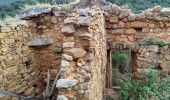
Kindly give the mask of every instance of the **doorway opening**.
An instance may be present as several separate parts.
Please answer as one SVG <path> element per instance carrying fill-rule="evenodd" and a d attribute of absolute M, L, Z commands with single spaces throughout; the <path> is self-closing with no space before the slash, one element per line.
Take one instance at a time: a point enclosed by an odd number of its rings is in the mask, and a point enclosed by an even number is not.
<path fill-rule="evenodd" d="M 131 80 L 132 70 L 132 54 L 131 50 L 108 50 L 108 58 L 107 56 L 108 62 L 106 70 L 107 71 L 106 76 L 106 88 L 112 88 L 118 86 L 122 78 L 123 79 L 127 79 Z"/>

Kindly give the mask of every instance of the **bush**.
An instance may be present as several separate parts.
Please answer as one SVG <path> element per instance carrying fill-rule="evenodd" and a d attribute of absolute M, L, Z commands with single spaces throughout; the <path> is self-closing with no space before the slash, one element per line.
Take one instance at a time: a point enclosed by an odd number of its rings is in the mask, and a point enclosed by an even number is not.
<path fill-rule="evenodd" d="M 149 45 L 159 45 L 157 46 L 162 47 L 169 44 L 168 42 L 167 44 L 167 42 L 157 38 L 151 38 L 151 39 L 144 41 L 143 45 L 146 45 L 144 46 Z"/>
<path fill-rule="evenodd" d="M 146 75 L 138 80 L 132 80 L 122 79 L 120 86 L 120 92 L 119 90 L 120 95 L 120 99 L 123 100 L 156 100 L 154 99 L 159 100 L 170 100 L 170 77 L 167 77 L 163 79 L 160 81 L 159 81 L 161 77 L 159 73 L 155 71 L 151 70 L 146 74 Z"/>

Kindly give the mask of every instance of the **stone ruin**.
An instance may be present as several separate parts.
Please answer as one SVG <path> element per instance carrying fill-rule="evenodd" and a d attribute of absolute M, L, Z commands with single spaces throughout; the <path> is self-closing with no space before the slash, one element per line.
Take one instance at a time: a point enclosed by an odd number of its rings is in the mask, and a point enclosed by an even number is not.
<path fill-rule="evenodd" d="M 104 89 L 112 87 L 112 65 L 112 53 L 115 51 L 126 51 L 130 52 L 131 58 L 131 63 L 129 66 L 130 71 L 127 73 L 133 73 L 136 78 L 146 73 L 150 69 L 160 71 L 164 74 L 170 74 L 170 49 L 169 45 L 170 39 L 170 9 L 157 6 L 151 9 L 148 9 L 139 14 L 135 14 L 131 13 L 131 10 L 125 7 L 120 7 L 114 4 L 107 4 L 99 7 L 95 6 L 75 10 L 71 12 L 62 11 L 62 9 L 54 8 L 45 12 L 21 18 L 27 20 L 23 22 L 15 25 L 2 26 L 0 30 L 0 83 L 0 87 L 10 92 L 32 96 L 39 96 L 45 90 L 46 84 L 44 80 L 47 76 L 48 70 L 51 76 L 51 80 L 54 81 L 57 73 L 61 70 L 60 77 L 57 81 L 56 86 L 58 90 L 58 96 L 57 100 L 103 100 Z M 10 97 L 0 94 L 0 99 L 5 100 L 18 100 L 14 97 Z M 163 45 L 152 43 L 146 45 L 144 43 L 153 39 L 159 40 Z M 114 73 L 120 73 L 119 71 Z"/>

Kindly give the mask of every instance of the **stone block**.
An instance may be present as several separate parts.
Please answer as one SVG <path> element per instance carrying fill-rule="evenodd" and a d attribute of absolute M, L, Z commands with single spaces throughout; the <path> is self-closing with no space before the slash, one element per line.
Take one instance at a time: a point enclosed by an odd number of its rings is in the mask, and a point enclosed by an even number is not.
<path fill-rule="evenodd" d="M 162 8 L 160 13 L 162 17 L 166 17 L 170 16 L 170 8 L 163 8 L 163 10 Z"/>
<path fill-rule="evenodd" d="M 66 50 L 63 52 L 72 56 L 76 59 L 77 58 L 84 57 L 86 54 L 87 53 L 84 49 L 80 48 L 73 48 L 69 50 Z"/>
<path fill-rule="evenodd" d="M 69 61 L 73 60 L 73 57 L 69 55 L 65 54 L 62 54 L 62 59 L 64 60 L 68 60 Z"/>
<path fill-rule="evenodd" d="M 77 24 L 81 26 L 89 26 L 89 18 L 87 17 L 78 17 L 77 20 Z"/>
<path fill-rule="evenodd" d="M 165 62 L 161 63 L 161 67 L 163 70 L 164 71 L 170 73 L 170 61 L 163 61 Z"/>
<path fill-rule="evenodd" d="M 68 35 L 73 35 L 76 31 L 75 27 L 73 27 L 75 26 L 71 24 L 68 24 L 64 25 L 64 26 L 61 31 L 62 31 L 63 34 Z"/>
<path fill-rule="evenodd" d="M 113 23 L 117 23 L 119 21 L 117 16 L 113 16 L 110 18 L 110 22 Z"/>
<path fill-rule="evenodd" d="M 53 44 L 53 39 L 49 37 L 44 37 L 40 38 L 37 38 L 32 40 L 28 42 L 27 41 L 27 46 L 35 47 L 38 46 L 44 46 Z"/>
<path fill-rule="evenodd" d="M 72 79 L 59 79 L 56 84 L 56 87 L 59 88 L 70 88 L 78 84 L 78 80 Z"/>
<path fill-rule="evenodd" d="M 67 42 L 63 43 L 63 48 L 70 48 L 74 47 L 74 44 L 76 43 L 72 42 Z"/>

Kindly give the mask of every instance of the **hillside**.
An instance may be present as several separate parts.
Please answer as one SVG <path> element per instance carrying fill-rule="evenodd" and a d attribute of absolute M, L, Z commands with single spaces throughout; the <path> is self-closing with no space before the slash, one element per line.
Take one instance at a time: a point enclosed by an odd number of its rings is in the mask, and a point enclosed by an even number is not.
<path fill-rule="evenodd" d="M 11 16 L 13 17 L 20 13 L 22 10 L 25 4 L 26 5 L 31 4 L 31 5 L 36 3 L 38 2 L 43 3 L 60 4 L 68 3 L 76 0 L 55 0 L 55 3 L 54 0 L 0 0 L 0 19 L 6 18 L 7 16 Z M 153 7 L 157 5 L 159 5 L 163 7 L 170 7 L 170 0 L 105 0 L 110 2 L 113 3 L 114 3 L 120 6 L 125 4 L 129 5 L 133 12 L 135 13 L 139 13 L 146 9 Z"/>
<path fill-rule="evenodd" d="M 0 4 L 6 4 L 11 3 L 16 1 L 18 0 L 0 0 Z"/>

